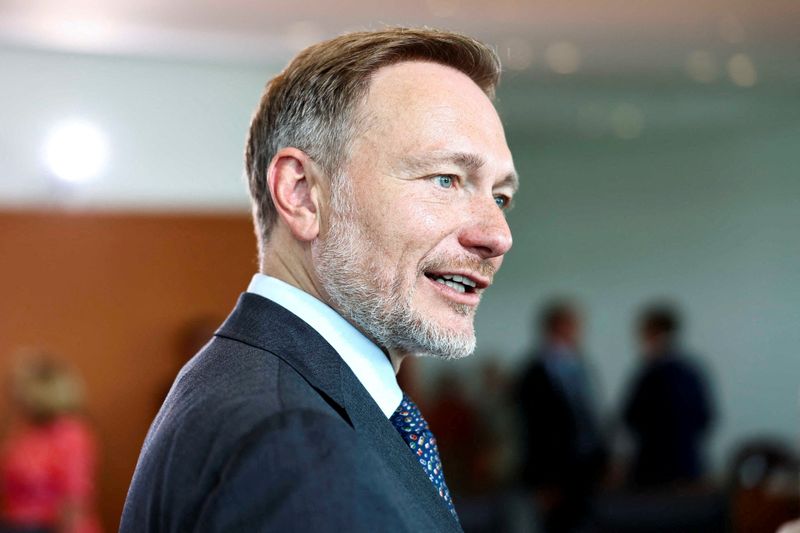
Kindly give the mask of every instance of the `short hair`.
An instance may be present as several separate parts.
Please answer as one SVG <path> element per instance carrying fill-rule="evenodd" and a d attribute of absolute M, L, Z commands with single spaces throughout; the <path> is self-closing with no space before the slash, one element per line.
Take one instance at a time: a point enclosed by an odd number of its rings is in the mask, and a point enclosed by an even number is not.
<path fill-rule="evenodd" d="M 565 298 L 555 298 L 544 304 L 540 311 L 538 316 L 539 332 L 543 335 L 548 335 L 554 332 L 559 325 L 565 320 L 571 318 L 577 318 L 580 314 L 577 304 Z"/>
<path fill-rule="evenodd" d="M 640 313 L 638 322 L 640 331 L 646 333 L 664 334 L 668 337 L 674 337 L 679 333 L 682 325 L 681 315 L 676 306 L 672 303 L 660 302 L 647 304 Z"/>
<path fill-rule="evenodd" d="M 382 30 L 349 33 L 311 46 L 299 53 L 282 72 L 268 82 L 251 123 L 245 151 L 245 162 L 261 259 L 272 227 L 278 218 L 267 184 L 267 170 L 275 154 L 282 148 L 292 146 L 308 154 L 333 181 L 337 179 L 342 167 L 349 158 L 349 149 L 360 121 L 356 110 L 367 94 L 372 75 L 380 68 L 404 61 L 429 61 L 457 69 L 468 76 L 492 99 L 500 76 L 500 61 L 495 51 L 477 40 L 456 33 L 431 29 L 387 28 Z"/>

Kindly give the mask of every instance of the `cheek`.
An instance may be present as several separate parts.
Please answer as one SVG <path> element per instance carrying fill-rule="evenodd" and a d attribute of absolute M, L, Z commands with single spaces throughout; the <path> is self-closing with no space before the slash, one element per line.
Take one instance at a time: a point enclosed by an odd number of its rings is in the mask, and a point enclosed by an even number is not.
<path fill-rule="evenodd" d="M 418 206 L 409 210 L 407 223 L 417 232 L 417 236 L 422 240 L 427 236 L 433 236 L 441 232 L 445 225 L 445 220 L 430 209 L 426 209 L 425 206 Z"/>
<path fill-rule="evenodd" d="M 380 245 L 397 249 L 411 249 L 429 246 L 442 234 L 447 224 L 447 220 L 430 207 L 407 198 L 406 200 L 383 204 L 383 208 L 370 210 L 365 219 L 366 223 L 374 237 L 380 237 Z"/>
<path fill-rule="evenodd" d="M 441 250 L 441 244 L 452 230 L 450 220 L 442 214 L 441 206 L 434 206 L 417 203 L 404 209 L 398 209 L 393 215 L 394 220 L 393 233 L 398 251 L 402 250 L 403 257 L 400 261 L 410 263 L 415 269 L 427 258 L 434 254 L 436 250 Z"/>
<path fill-rule="evenodd" d="M 398 265 L 407 261 L 418 262 L 433 249 L 453 231 L 454 219 L 459 215 L 452 210 L 454 206 L 430 198 L 428 191 L 423 188 L 424 184 L 419 182 L 406 182 L 399 186 L 372 190 L 368 193 L 363 189 L 359 190 L 357 210 L 362 225 L 366 230 L 372 250 L 383 257 L 387 262 Z"/>

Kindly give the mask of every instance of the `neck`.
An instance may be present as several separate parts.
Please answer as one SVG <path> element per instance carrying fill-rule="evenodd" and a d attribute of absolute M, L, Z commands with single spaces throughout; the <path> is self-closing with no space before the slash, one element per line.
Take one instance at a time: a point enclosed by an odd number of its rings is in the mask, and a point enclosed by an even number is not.
<path fill-rule="evenodd" d="M 310 265 L 310 248 L 302 246 L 294 239 L 287 240 L 281 237 L 280 228 L 276 228 L 275 233 L 265 247 L 259 271 L 263 274 L 273 277 L 293 286 L 309 294 L 322 301 L 327 303 L 326 299 L 322 297 L 323 293 L 316 282 L 311 270 L 307 265 Z"/>
<path fill-rule="evenodd" d="M 299 249 L 298 244 L 293 240 L 281 239 L 276 227 L 276 232 L 271 238 L 265 249 L 259 270 L 262 274 L 273 277 L 293 286 L 307 293 L 328 305 L 374 342 L 370 335 L 354 324 L 325 296 L 325 292 L 317 281 L 310 266 L 310 249 Z M 409 354 L 401 350 L 384 350 L 396 373 L 398 373 L 403 360 Z"/>

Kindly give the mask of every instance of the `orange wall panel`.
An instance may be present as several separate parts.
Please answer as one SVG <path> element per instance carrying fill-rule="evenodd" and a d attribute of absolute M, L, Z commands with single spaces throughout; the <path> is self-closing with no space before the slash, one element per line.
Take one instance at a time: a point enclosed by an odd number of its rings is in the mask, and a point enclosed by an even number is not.
<path fill-rule="evenodd" d="M 21 347 L 45 347 L 72 364 L 80 372 L 86 384 L 89 416 L 93 419 L 102 447 L 98 502 L 107 530 L 116 530 L 126 492 L 144 436 L 167 387 L 181 363 L 191 355 L 185 339 L 187 327 L 199 320 L 210 329 L 225 317 L 257 268 L 256 246 L 250 216 L 194 214 L 90 214 L 27 212 L 0 212 L 0 378 L 5 382 L 12 356 Z M 7 419 L 8 403 L 5 393 L 0 401 L 0 419 Z"/>

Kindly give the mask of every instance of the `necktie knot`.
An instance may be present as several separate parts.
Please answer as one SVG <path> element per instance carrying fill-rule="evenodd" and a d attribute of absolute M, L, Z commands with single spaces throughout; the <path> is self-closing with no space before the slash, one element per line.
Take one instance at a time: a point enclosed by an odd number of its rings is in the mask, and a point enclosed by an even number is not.
<path fill-rule="evenodd" d="M 428 425 L 417 406 L 405 393 L 400 405 L 390 419 L 392 423 L 405 441 L 439 494 L 445 502 L 452 515 L 457 519 L 457 515 L 448 489 L 446 485 L 436 439 L 430 430 Z"/>

